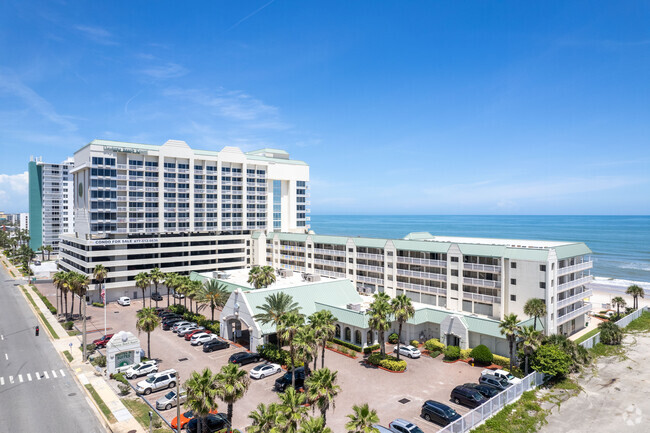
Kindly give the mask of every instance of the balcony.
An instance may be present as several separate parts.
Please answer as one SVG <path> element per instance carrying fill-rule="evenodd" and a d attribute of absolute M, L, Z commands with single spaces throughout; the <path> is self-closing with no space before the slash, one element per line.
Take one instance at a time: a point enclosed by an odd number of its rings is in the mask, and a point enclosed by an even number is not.
<path fill-rule="evenodd" d="M 284 245 L 280 245 L 280 249 L 282 250 L 289 251 L 294 251 L 305 252 L 305 247 L 300 246 Z"/>
<path fill-rule="evenodd" d="M 175 167 L 171 168 L 173 167 L 164 167 L 164 172 L 169 173 L 174 173 L 176 172 L 176 168 Z"/>
<path fill-rule="evenodd" d="M 117 180 L 125 180 L 127 179 L 127 175 L 121 174 L 119 174 L 115 177 L 117 177 Z"/>
<path fill-rule="evenodd" d="M 590 269 L 594 266 L 592 261 L 585 261 L 585 262 L 569 266 L 566 266 L 562 268 L 559 268 L 557 272 L 558 277 L 564 275 L 571 273 L 578 272 L 583 270 Z"/>
<path fill-rule="evenodd" d="M 444 288 L 433 287 L 424 285 L 408 283 L 398 281 L 396 284 L 398 288 L 406 289 L 411 290 L 416 290 L 422 292 L 426 292 L 438 294 L 443 295 L 447 295 L 447 290 Z"/>
<path fill-rule="evenodd" d="M 570 289 L 576 287 L 587 284 L 588 283 L 592 281 L 592 276 L 586 276 L 581 278 L 558 285 L 557 289 L 557 293 L 559 293 Z"/>
<path fill-rule="evenodd" d="M 118 185 L 117 188 L 118 191 L 125 191 L 127 190 L 127 186 L 125 185 Z"/>
<path fill-rule="evenodd" d="M 486 287 L 493 288 L 501 288 L 501 282 L 499 281 L 471 278 L 463 277 L 463 283 L 467 285 Z"/>
<path fill-rule="evenodd" d="M 125 207 L 117 207 L 117 212 L 126 212 L 127 210 L 127 208 Z"/>
<path fill-rule="evenodd" d="M 470 263 L 464 263 L 463 266 L 464 269 L 482 272 L 497 273 L 497 274 L 501 273 L 501 266 Z"/>
<path fill-rule="evenodd" d="M 358 260 L 359 259 L 366 259 L 380 261 L 384 261 L 384 255 L 365 253 L 358 252 L 356 255 Z"/>
<path fill-rule="evenodd" d="M 176 192 L 176 188 L 174 187 L 165 187 L 164 190 L 166 192 Z"/>
<path fill-rule="evenodd" d="M 590 297 L 593 293 L 591 289 L 586 289 L 586 290 L 564 299 L 558 300 L 556 306 L 558 310 L 566 306 L 585 299 L 586 298 Z"/>
<path fill-rule="evenodd" d="M 189 169 L 181 168 L 179 168 L 177 169 L 178 173 L 189 173 Z"/>
<path fill-rule="evenodd" d="M 441 260 L 428 259 L 418 258 L 414 258 L 401 256 L 397 256 L 397 262 L 405 264 L 416 264 L 428 266 L 439 267 L 446 267 L 448 262 Z"/>
<path fill-rule="evenodd" d="M 343 273 L 337 272 L 324 270 L 322 269 L 314 269 L 314 273 L 318 275 L 331 277 L 336 278 L 344 278 L 347 276 Z"/>
<path fill-rule="evenodd" d="M 378 284 L 383 285 L 385 280 L 381 279 L 372 277 L 363 276 L 359 275 L 355 275 L 356 280 L 359 281 L 374 284 Z"/>
<path fill-rule="evenodd" d="M 316 264 L 340 268 L 345 268 L 345 262 L 341 261 L 328 260 L 324 259 L 316 259 L 315 257 L 314 262 Z"/>
<path fill-rule="evenodd" d="M 386 270 L 382 267 L 369 265 L 361 264 L 357 264 L 356 267 L 357 269 L 375 272 L 383 274 Z"/>
<path fill-rule="evenodd" d="M 314 253 L 317 254 L 327 255 L 344 257 L 346 256 L 346 252 L 345 251 L 335 250 L 324 249 L 318 248 L 314 248 Z"/>
<path fill-rule="evenodd" d="M 499 297 L 467 292 L 463 292 L 463 298 L 466 299 L 470 299 L 485 303 L 500 304 L 501 302 L 501 298 Z"/>
<path fill-rule="evenodd" d="M 447 279 L 446 274 L 441 274 L 426 272 L 414 271 L 401 269 L 397 269 L 397 275 L 404 276 L 440 281 L 446 281 Z"/>
<path fill-rule="evenodd" d="M 117 164 L 116 167 L 118 170 L 125 170 L 127 169 L 127 165 L 125 164 Z"/>
<path fill-rule="evenodd" d="M 565 315 L 557 317 L 557 324 L 558 326 L 584 314 L 588 313 L 591 309 L 591 303 L 587 303 L 579 308 L 573 311 L 563 314 Z"/>
<path fill-rule="evenodd" d="M 157 192 L 158 190 L 158 188 L 156 187 L 145 187 L 145 191 L 150 192 Z"/>

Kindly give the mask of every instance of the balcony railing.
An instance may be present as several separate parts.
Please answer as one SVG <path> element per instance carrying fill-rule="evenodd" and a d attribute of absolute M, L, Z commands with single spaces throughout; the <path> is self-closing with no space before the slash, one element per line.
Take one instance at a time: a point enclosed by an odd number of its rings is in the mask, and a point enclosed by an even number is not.
<path fill-rule="evenodd" d="M 373 284 L 384 284 L 384 280 L 382 279 L 371 277 L 363 276 L 359 275 L 355 275 L 355 277 L 358 281 L 365 282 Z"/>
<path fill-rule="evenodd" d="M 559 309 L 584 299 L 590 297 L 593 293 L 591 289 L 586 289 L 586 290 L 564 299 L 558 300 L 556 305 L 557 309 Z"/>
<path fill-rule="evenodd" d="M 557 323 L 558 326 L 584 314 L 585 314 L 591 310 L 591 303 L 586 303 L 585 305 L 573 311 L 566 313 L 562 316 L 558 316 Z"/>
<path fill-rule="evenodd" d="M 396 284 L 398 288 L 413 290 L 438 294 L 445 295 L 447 294 L 447 290 L 444 288 L 433 287 L 424 285 L 408 283 L 398 281 Z"/>
<path fill-rule="evenodd" d="M 482 264 L 468 263 L 464 263 L 463 266 L 464 269 L 472 270 L 482 272 L 496 273 L 500 273 L 501 271 L 501 266 L 493 265 Z"/>
<path fill-rule="evenodd" d="M 367 259 L 371 260 L 384 261 L 384 255 L 368 253 L 363 253 L 359 252 L 356 254 L 358 259 Z"/>
<path fill-rule="evenodd" d="M 345 262 L 341 261 L 328 260 L 324 259 L 318 259 L 314 258 L 314 264 L 318 264 L 340 268 L 345 268 Z"/>
<path fill-rule="evenodd" d="M 305 251 L 305 247 L 300 246 L 284 245 L 280 245 L 280 249 L 282 250 L 289 251 L 298 251 L 303 252 Z"/>
<path fill-rule="evenodd" d="M 317 274 L 322 276 L 326 276 L 336 278 L 345 278 L 345 274 L 343 273 L 331 271 L 320 269 L 314 269 L 314 271 L 313 272 Z"/>
<path fill-rule="evenodd" d="M 314 248 L 314 252 L 315 254 L 319 254 L 335 256 L 339 256 L 343 257 L 347 256 L 345 251 L 335 250 L 316 248 Z"/>
<path fill-rule="evenodd" d="M 360 270 L 364 270 L 381 273 L 383 274 L 386 270 L 382 267 L 375 266 L 362 264 L 357 264 L 356 267 Z"/>
<path fill-rule="evenodd" d="M 577 272 L 583 270 L 589 269 L 593 267 L 593 262 L 591 261 L 585 261 L 585 262 L 573 265 L 563 267 L 558 269 L 557 274 L 559 276 L 565 275 L 571 273 Z"/>
<path fill-rule="evenodd" d="M 588 283 L 592 281 L 592 276 L 586 276 L 581 278 L 558 285 L 557 290 L 558 293 L 561 292 L 568 290 L 572 288 L 587 284 Z"/>
<path fill-rule="evenodd" d="M 481 302 L 490 303 L 496 303 L 500 304 L 501 302 L 501 298 L 499 297 L 488 295 L 473 293 L 467 292 L 463 292 L 463 298 L 465 299 L 469 299 L 476 300 Z"/>
<path fill-rule="evenodd" d="M 415 258 L 402 256 L 397 256 L 397 262 L 405 264 L 415 264 L 431 266 L 438 267 L 446 267 L 447 263 L 446 261 L 430 259 L 419 258 Z"/>
<path fill-rule="evenodd" d="M 419 278 L 440 281 L 446 281 L 447 279 L 446 275 L 442 274 L 433 273 L 427 272 L 414 271 L 401 269 L 397 269 L 397 274 L 401 276 L 406 276 Z"/>
<path fill-rule="evenodd" d="M 485 287 L 496 288 L 501 288 L 501 282 L 499 281 L 489 280 L 474 278 L 470 278 L 464 277 L 463 279 L 463 283 L 468 285 Z"/>

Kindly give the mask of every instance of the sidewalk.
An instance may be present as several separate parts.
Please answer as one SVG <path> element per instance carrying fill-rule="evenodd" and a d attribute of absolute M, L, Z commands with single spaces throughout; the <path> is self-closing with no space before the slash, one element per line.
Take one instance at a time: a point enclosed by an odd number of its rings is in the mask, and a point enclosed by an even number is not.
<path fill-rule="evenodd" d="M 81 385 L 92 403 L 98 417 L 106 428 L 113 433 L 145 433 L 143 428 L 123 404 L 117 395 L 108 384 L 101 373 L 97 372 L 89 362 L 82 362 L 82 353 L 79 349 L 81 342 L 81 336 L 70 336 L 29 285 L 19 285 L 20 293 L 24 295 L 22 288 L 26 289 L 31 296 L 37 307 L 52 327 L 59 339 L 52 338 L 46 325 L 41 328 L 50 338 L 56 350 L 69 366 L 74 374 L 72 375 Z M 114 423 L 107 420 L 86 388 L 87 383 L 91 385 L 109 409 L 115 419 Z M 37 318 L 38 316 L 29 299 L 24 299 Z M 65 356 L 64 351 L 68 351 L 73 359 L 70 363 Z M 2 256 L 2 262 L 6 262 L 6 258 Z"/>

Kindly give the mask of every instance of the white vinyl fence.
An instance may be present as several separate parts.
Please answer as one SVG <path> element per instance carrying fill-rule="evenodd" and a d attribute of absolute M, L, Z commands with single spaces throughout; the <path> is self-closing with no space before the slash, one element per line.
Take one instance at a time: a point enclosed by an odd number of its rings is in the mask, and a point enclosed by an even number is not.
<path fill-rule="evenodd" d="M 639 309 L 615 322 L 619 327 L 623 328 L 627 326 L 634 320 L 638 318 L 642 315 L 644 311 L 650 311 L 650 310 L 647 306 Z M 600 342 L 600 333 L 598 333 L 579 344 L 587 349 L 590 349 Z"/>
<path fill-rule="evenodd" d="M 506 406 L 516 400 L 525 392 L 535 388 L 543 383 L 544 374 L 536 372 L 534 372 L 523 378 L 521 383 L 512 386 L 488 400 L 487 402 L 471 411 L 458 420 L 439 430 L 439 433 L 463 433 L 467 432 L 476 426 L 494 415 Z"/>

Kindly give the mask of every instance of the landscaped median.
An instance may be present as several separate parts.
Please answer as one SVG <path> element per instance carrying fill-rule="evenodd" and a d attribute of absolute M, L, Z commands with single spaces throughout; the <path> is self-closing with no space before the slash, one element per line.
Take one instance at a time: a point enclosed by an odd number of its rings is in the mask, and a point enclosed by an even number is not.
<path fill-rule="evenodd" d="M 59 339 L 59 337 L 49 322 L 45 317 L 36 304 L 32 297 L 24 287 L 20 286 L 22 291 L 34 308 L 37 314 L 41 320 L 48 330 L 51 336 L 55 339 Z"/>
<path fill-rule="evenodd" d="M 97 392 L 91 384 L 86 384 L 85 387 L 91 395 L 96 404 L 108 421 L 108 422 L 112 424 L 116 422 L 116 420 L 109 408 L 106 404 L 101 398 Z"/>

